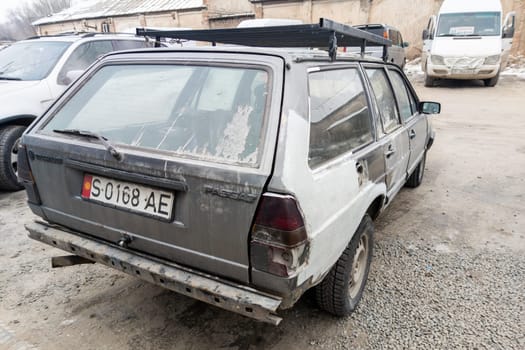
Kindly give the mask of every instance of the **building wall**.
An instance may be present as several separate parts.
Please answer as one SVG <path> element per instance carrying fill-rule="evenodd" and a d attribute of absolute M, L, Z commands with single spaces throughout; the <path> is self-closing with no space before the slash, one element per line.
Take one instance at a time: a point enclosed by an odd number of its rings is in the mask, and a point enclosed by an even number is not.
<path fill-rule="evenodd" d="M 39 26 L 38 31 L 42 35 L 51 35 L 69 31 L 101 31 L 103 22 L 109 23 L 111 32 L 132 32 L 134 28 L 147 26 L 154 27 L 174 27 L 203 28 L 202 11 L 185 11 L 183 12 L 177 12 L 157 13 L 140 15 L 121 16 L 117 17 L 72 21 L 60 23 L 47 24 Z"/>

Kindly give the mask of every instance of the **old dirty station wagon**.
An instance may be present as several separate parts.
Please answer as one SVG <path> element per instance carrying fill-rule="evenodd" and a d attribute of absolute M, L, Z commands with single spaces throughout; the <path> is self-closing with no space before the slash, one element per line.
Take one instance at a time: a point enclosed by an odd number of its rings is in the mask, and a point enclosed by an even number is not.
<path fill-rule="evenodd" d="M 109 54 L 88 70 L 23 136 L 19 151 L 19 175 L 25 186 L 32 211 L 43 219 L 27 225 L 30 237 L 74 254 L 52 260 L 56 267 L 94 261 L 207 303 L 273 324 L 281 322 L 277 310 L 291 307 L 305 291 L 314 286 L 320 308 L 339 316 L 352 313 L 362 295 L 372 258 L 373 220 L 403 186 L 417 187 L 423 179 L 426 152 L 432 144 L 434 135 L 427 115 L 439 112 L 439 103 L 421 102 L 399 67 L 376 59 L 338 53 L 337 46 L 361 46 L 364 52 L 366 41 L 389 46 L 387 39 L 322 18 L 319 24 L 272 27 L 139 33 L 157 37 L 164 36 L 229 45 L 170 50 L 138 50 Z"/>

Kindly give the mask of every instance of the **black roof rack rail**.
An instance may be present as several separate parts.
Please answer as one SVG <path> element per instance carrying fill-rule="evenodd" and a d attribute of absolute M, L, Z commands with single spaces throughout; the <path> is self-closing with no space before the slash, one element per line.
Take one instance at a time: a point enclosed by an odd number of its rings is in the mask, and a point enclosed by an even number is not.
<path fill-rule="evenodd" d="M 318 24 L 306 24 L 278 26 L 238 28 L 216 29 L 182 30 L 155 30 L 144 28 L 136 28 L 136 35 L 155 37 L 158 44 L 161 37 L 210 42 L 214 45 L 218 43 L 260 47 L 293 47 L 326 48 L 332 61 L 336 59 L 338 46 L 357 46 L 361 48 L 361 55 L 364 56 L 367 43 L 383 46 L 383 59 L 386 61 L 387 47 L 392 45 L 391 41 L 380 36 L 321 17 Z"/>

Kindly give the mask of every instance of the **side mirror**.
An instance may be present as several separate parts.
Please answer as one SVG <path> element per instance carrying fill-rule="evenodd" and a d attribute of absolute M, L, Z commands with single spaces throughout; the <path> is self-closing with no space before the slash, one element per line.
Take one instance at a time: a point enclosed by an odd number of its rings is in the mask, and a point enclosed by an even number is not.
<path fill-rule="evenodd" d="M 84 72 L 84 70 L 70 70 L 72 71 L 68 71 L 59 81 L 60 84 L 64 85 L 68 85 L 70 84 L 81 76 Z"/>
<path fill-rule="evenodd" d="M 405 48 L 409 47 L 409 42 L 403 42 L 402 45 L 403 48 Z"/>
<path fill-rule="evenodd" d="M 509 13 L 508 13 L 505 19 L 503 28 L 502 29 L 502 38 L 513 38 L 515 33 L 515 12 L 511 12 Z"/>
<path fill-rule="evenodd" d="M 429 39 L 429 33 L 428 29 L 424 29 L 422 33 L 422 39 L 425 40 Z"/>
<path fill-rule="evenodd" d="M 441 104 L 436 102 L 420 102 L 419 107 L 419 109 L 420 113 L 427 114 L 439 114 L 441 110 Z"/>
<path fill-rule="evenodd" d="M 510 27 L 504 27 L 502 31 L 502 38 L 513 38 L 515 33 L 514 26 Z"/>

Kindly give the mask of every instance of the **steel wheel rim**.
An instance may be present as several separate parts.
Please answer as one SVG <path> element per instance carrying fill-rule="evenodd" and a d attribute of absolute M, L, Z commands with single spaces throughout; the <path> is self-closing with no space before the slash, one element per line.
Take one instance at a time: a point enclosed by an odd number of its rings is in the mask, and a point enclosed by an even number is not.
<path fill-rule="evenodd" d="M 354 256 L 351 269 L 351 275 L 349 281 L 349 296 L 352 300 L 357 296 L 362 286 L 366 271 L 367 267 L 368 259 L 368 238 L 366 234 L 361 236 L 357 247 Z"/>

